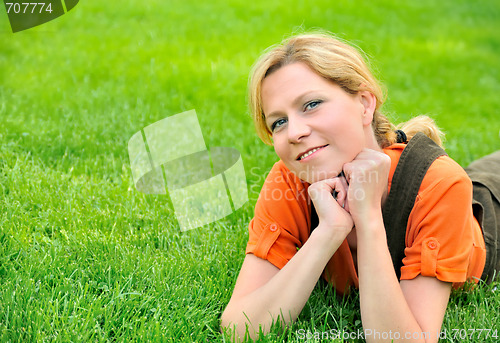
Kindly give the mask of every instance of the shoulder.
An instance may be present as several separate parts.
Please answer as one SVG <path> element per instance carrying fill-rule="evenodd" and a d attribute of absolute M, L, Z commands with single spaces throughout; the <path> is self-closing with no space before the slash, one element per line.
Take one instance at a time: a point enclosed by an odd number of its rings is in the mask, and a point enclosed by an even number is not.
<path fill-rule="evenodd" d="M 280 160 L 275 163 L 267 176 L 262 188 L 257 202 L 257 206 L 273 204 L 273 206 L 279 206 L 279 204 L 286 205 L 287 202 L 294 201 L 303 202 L 308 200 L 307 189 L 309 184 L 301 180 L 287 168 L 283 162 Z"/>
<path fill-rule="evenodd" d="M 266 183 L 269 184 L 269 183 L 277 186 L 290 185 L 295 185 L 307 188 L 308 184 L 301 180 L 293 173 L 288 169 L 282 160 L 278 160 L 273 166 L 268 175 L 266 179 Z"/>
<path fill-rule="evenodd" d="M 301 180 L 286 167 L 281 160 L 275 163 L 265 180 L 255 206 L 255 220 L 272 221 L 280 225 L 288 230 L 295 226 L 297 221 L 302 218 L 309 217 L 309 196 L 307 192 L 309 184 Z"/>
<path fill-rule="evenodd" d="M 419 197 L 434 197 L 439 196 L 440 193 L 449 191 L 452 187 L 455 193 L 464 194 L 462 199 L 466 199 L 467 206 L 471 206 L 472 196 L 472 182 L 463 168 L 451 158 L 447 156 L 441 156 L 434 161 L 429 168 L 422 182 L 419 192 Z M 455 201 L 459 201 L 461 199 L 454 199 Z"/>
<path fill-rule="evenodd" d="M 444 155 L 439 157 L 431 164 L 424 177 L 421 184 L 418 195 L 420 198 L 428 193 L 432 194 L 438 190 L 445 191 L 451 187 L 458 187 L 465 191 L 468 190 L 472 191 L 472 184 L 465 170 L 449 156 Z M 393 176 L 399 161 L 401 155 L 407 144 L 394 144 L 383 150 L 391 159 L 391 166 L 389 176 L 389 188 L 390 188 Z"/>

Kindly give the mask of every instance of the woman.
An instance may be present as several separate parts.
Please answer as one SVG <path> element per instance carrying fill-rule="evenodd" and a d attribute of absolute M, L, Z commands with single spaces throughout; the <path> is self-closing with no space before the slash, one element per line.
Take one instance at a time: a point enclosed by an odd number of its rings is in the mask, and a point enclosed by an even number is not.
<path fill-rule="evenodd" d="M 249 226 L 250 235 L 245 258 L 231 299 L 222 316 L 222 326 L 234 329 L 241 338 L 247 330 L 252 338 L 262 329 L 266 333 L 275 320 L 289 323 L 297 318 L 322 273 L 339 294 L 347 292 L 349 287 L 359 287 L 362 324 L 365 331 L 383 333 L 379 336 L 366 337 L 367 341 L 378 341 L 390 334 L 394 341 L 437 342 L 452 286 L 480 278 L 484 266 L 486 251 L 480 227 L 472 212 L 472 184 L 464 170 L 447 156 L 440 156 L 431 164 L 424 177 L 408 220 L 402 270 L 395 271 L 388 247 L 382 212 L 396 166 L 405 146 L 404 141 L 409 140 L 418 132 L 423 132 L 440 145 L 440 131 L 428 117 L 418 117 L 403 125 L 398 137 L 393 126 L 379 110 L 383 102 L 383 92 L 358 51 L 349 45 L 327 34 L 303 34 L 291 38 L 267 52 L 254 66 L 249 86 L 251 111 L 259 135 L 265 143 L 272 143 L 279 158 L 266 180 L 255 208 L 255 216 Z M 311 204 L 317 213 L 318 225 L 311 224 Z"/>

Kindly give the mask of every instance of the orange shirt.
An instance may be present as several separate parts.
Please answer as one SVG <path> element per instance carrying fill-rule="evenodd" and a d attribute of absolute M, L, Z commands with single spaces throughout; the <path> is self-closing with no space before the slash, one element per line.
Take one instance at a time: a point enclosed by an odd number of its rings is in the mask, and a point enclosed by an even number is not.
<path fill-rule="evenodd" d="M 401 280 L 414 278 L 419 275 L 435 277 L 442 281 L 451 282 L 457 287 L 467 280 L 476 282 L 480 278 L 485 264 L 486 252 L 481 229 L 472 212 L 472 183 L 462 167 L 447 156 L 441 156 L 433 162 L 423 180 L 408 221 L 405 243 L 405 256 L 401 273 Z M 282 161 L 278 161 L 273 167 L 265 181 L 255 208 L 255 215 L 249 225 L 249 240 L 245 252 L 267 260 L 280 269 L 289 261 L 307 240 L 310 234 L 310 200 L 307 193 L 308 184 L 289 171 Z M 358 278 L 349 246 L 346 239 L 328 262 L 323 276 L 333 285 L 338 293 L 344 294 L 350 286 L 358 287 Z M 395 144 L 383 150 L 392 159 L 388 186 L 390 191 L 392 178 L 405 144 Z"/>

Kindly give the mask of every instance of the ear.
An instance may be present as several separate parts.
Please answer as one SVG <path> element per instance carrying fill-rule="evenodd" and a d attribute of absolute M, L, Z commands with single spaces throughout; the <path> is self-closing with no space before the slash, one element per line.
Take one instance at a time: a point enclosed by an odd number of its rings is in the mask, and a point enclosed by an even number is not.
<path fill-rule="evenodd" d="M 377 104 L 376 98 L 374 94 L 368 91 L 361 91 L 357 93 L 360 101 L 363 106 L 363 125 L 368 126 L 366 125 L 371 125 L 376 107 L 376 102 Z"/>

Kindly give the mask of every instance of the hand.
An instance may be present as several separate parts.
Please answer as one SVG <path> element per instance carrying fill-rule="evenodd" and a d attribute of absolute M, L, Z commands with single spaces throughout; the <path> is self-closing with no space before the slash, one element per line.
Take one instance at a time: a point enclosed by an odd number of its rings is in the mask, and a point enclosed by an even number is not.
<path fill-rule="evenodd" d="M 363 149 L 352 162 L 344 164 L 343 169 L 349 187 L 347 197 L 349 204 L 349 211 L 356 225 L 362 221 L 370 221 L 373 215 L 381 215 L 381 208 L 387 194 L 388 178 L 391 160 L 386 154 L 373 150 L 367 149 Z"/>
<path fill-rule="evenodd" d="M 308 191 L 310 197 L 314 204 L 319 220 L 320 226 L 335 229 L 340 228 L 344 230 L 346 235 L 350 232 L 353 226 L 353 221 L 349 212 L 349 206 L 347 199 L 348 186 L 345 178 L 342 176 L 329 179 L 322 180 L 314 183 L 309 186 Z M 336 199 L 332 195 L 337 192 Z"/>

